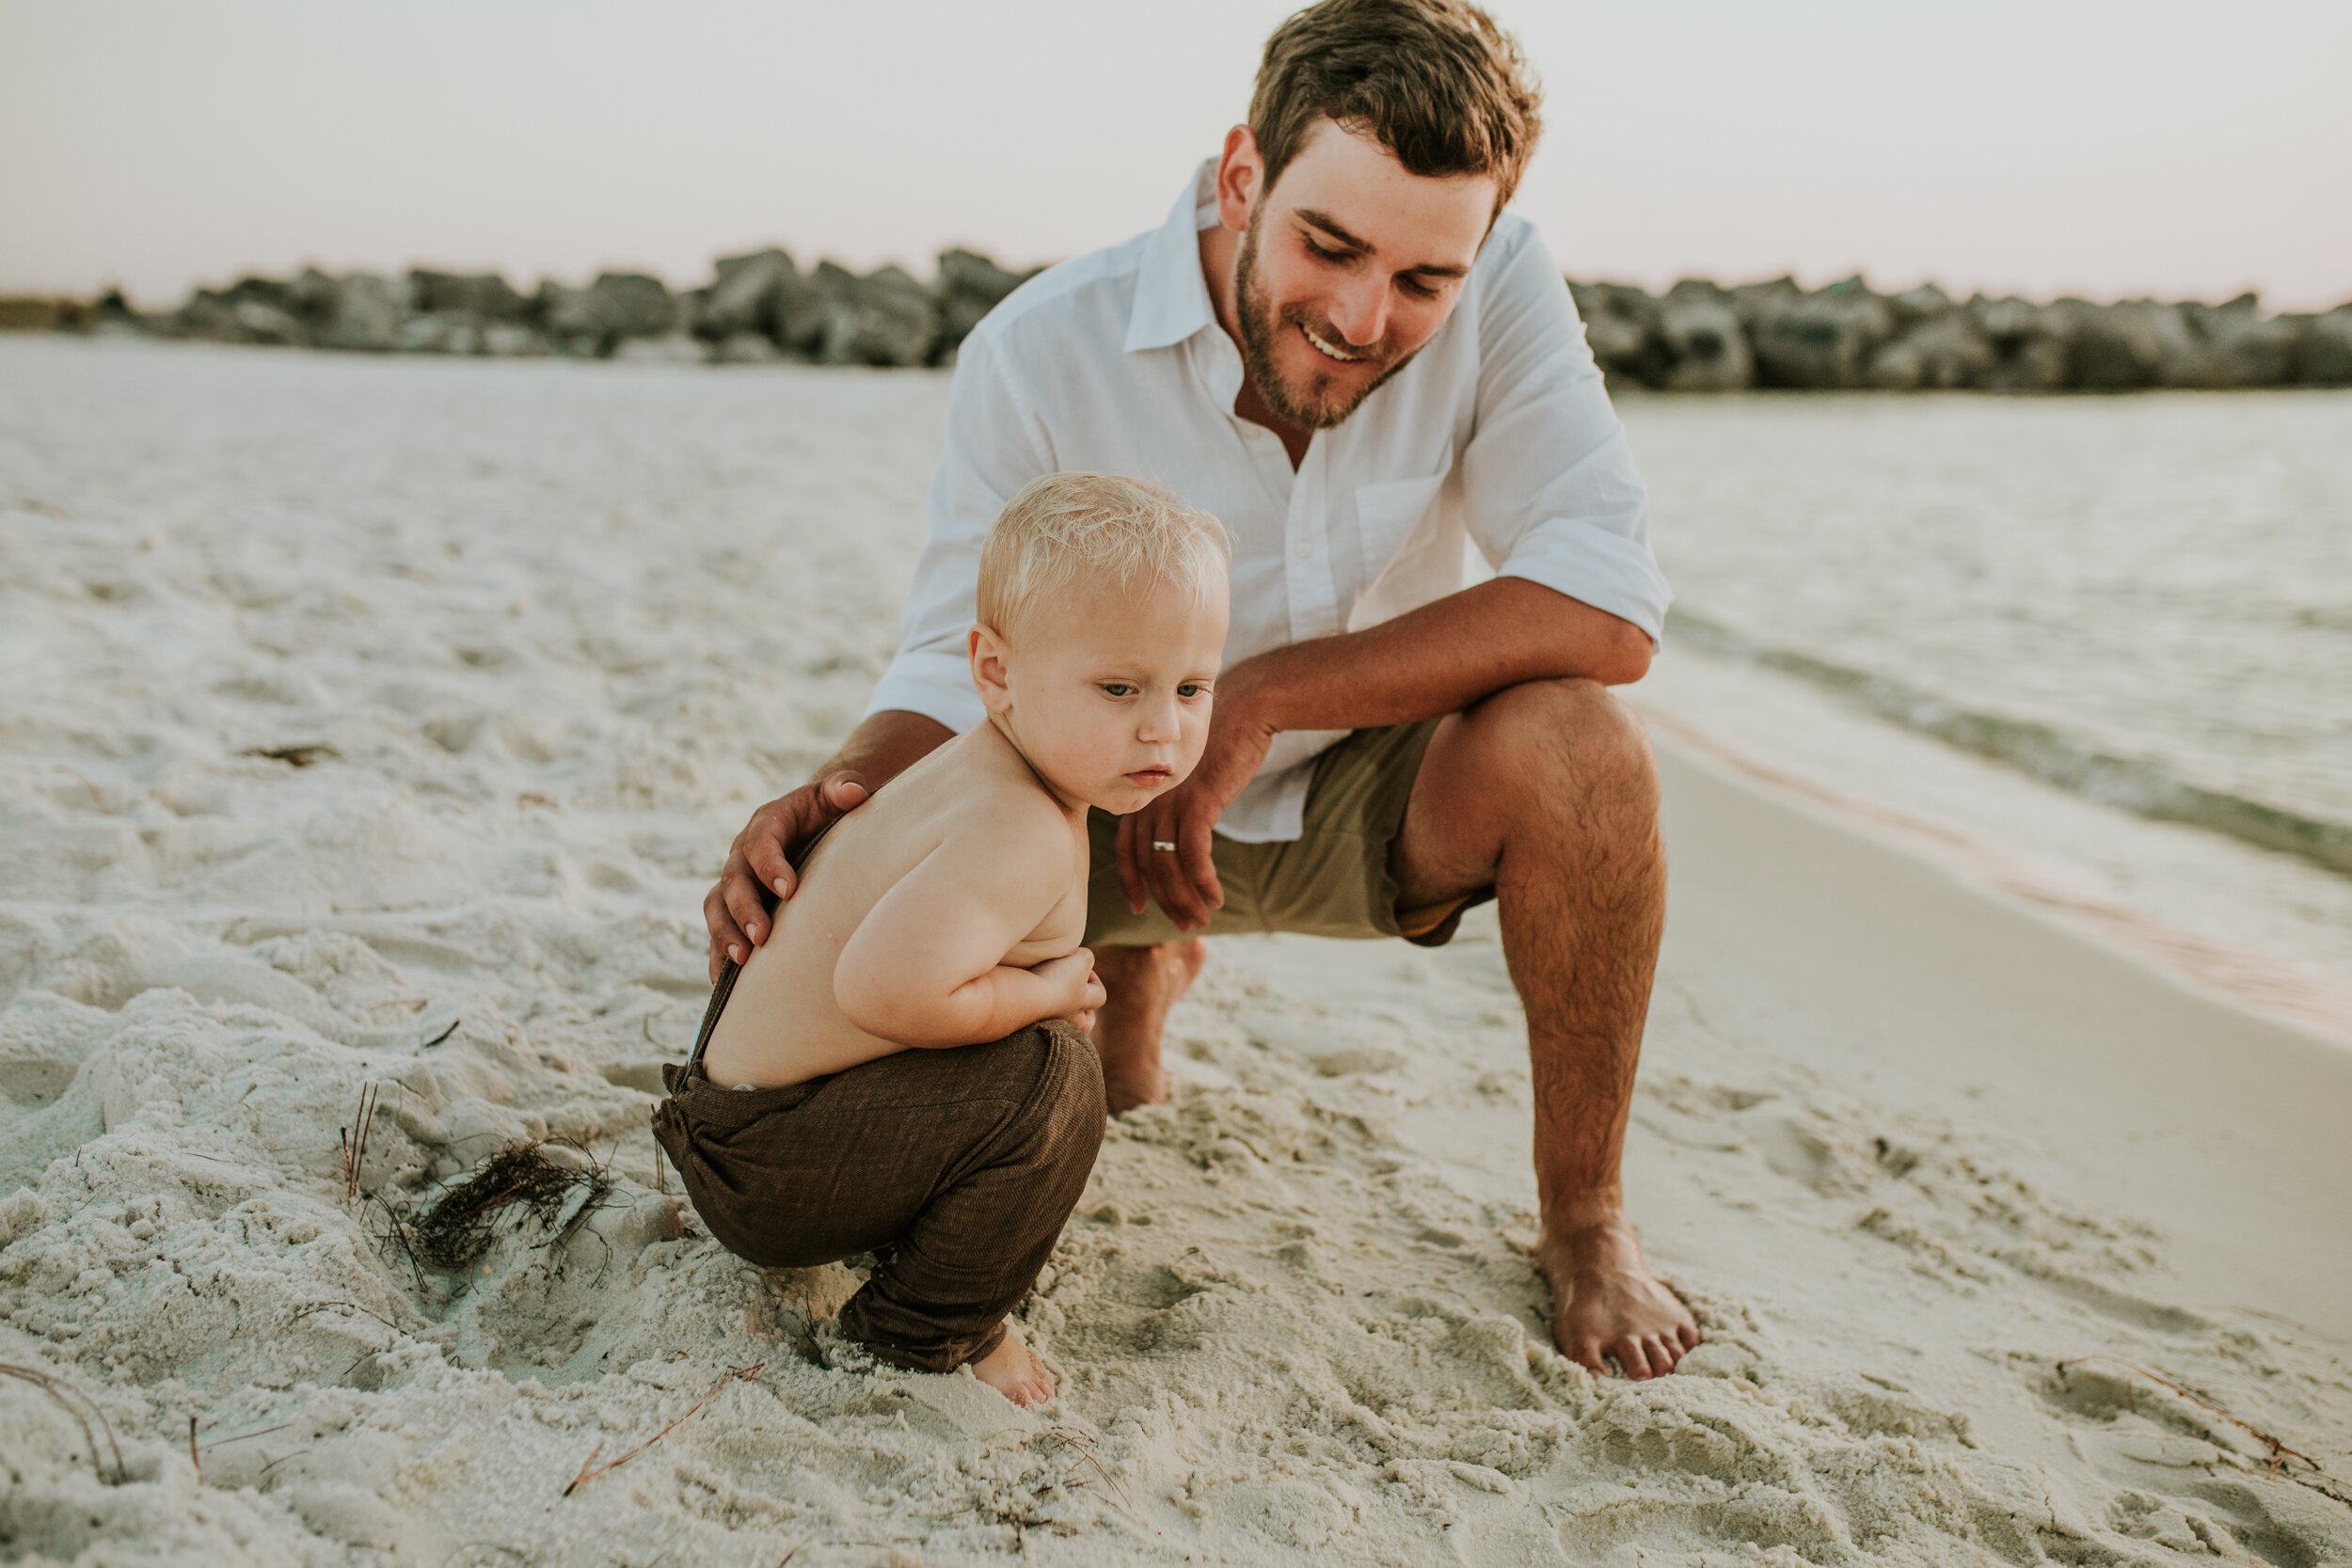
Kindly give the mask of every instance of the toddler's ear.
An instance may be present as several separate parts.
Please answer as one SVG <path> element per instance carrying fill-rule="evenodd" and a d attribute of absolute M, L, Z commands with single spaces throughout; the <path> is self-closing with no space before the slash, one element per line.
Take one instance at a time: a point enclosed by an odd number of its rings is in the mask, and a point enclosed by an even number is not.
<path fill-rule="evenodd" d="M 1012 700 L 1009 689 L 1008 663 L 1009 644 L 994 628 L 977 623 L 968 635 L 968 650 L 973 680 L 987 710 L 993 715 L 1000 716 L 1009 711 Z"/>

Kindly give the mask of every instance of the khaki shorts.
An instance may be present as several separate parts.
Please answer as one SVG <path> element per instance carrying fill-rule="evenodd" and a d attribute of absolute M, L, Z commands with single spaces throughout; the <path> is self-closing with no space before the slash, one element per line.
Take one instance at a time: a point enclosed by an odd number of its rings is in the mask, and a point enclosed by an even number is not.
<path fill-rule="evenodd" d="M 1283 931 L 1345 938 L 1400 937 L 1422 945 L 1440 946 L 1452 939 L 1463 911 L 1493 897 L 1492 888 L 1425 910 L 1399 911 L 1391 858 L 1422 756 L 1440 720 L 1355 732 L 1315 759 L 1298 840 L 1251 844 L 1213 835 L 1213 860 L 1226 897 L 1203 934 Z M 1155 903 L 1140 915 L 1131 914 L 1114 854 L 1119 817 L 1095 810 L 1089 818 L 1092 850 L 1086 943 L 1090 946 L 1150 946 L 1186 936 Z"/>

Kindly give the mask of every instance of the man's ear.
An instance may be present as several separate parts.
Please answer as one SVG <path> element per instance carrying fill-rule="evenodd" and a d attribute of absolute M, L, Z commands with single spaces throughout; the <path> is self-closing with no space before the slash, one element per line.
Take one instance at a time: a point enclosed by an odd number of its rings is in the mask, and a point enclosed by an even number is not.
<path fill-rule="evenodd" d="M 1252 208 L 1262 192 L 1263 163 L 1251 130 L 1248 125 L 1236 125 L 1227 133 L 1215 182 L 1221 226 L 1237 234 L 1247 231 Z"/>
<path fill-rule="evenodd" d="M 968 635 L 968 652 L 974 683 L 989 714 L 1001 717 L 1010 710 L 1012 699 L 1008 668 L 1009 643 L 995 629 L 983 624 L 975 624 Z"/>

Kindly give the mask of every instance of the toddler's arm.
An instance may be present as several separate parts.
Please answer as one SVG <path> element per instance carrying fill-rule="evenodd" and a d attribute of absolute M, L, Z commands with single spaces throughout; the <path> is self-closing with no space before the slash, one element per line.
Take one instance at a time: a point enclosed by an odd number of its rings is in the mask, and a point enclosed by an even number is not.
<path fill-rule="evenodd" d="M 1040 1020 L 1077 1013 L 1102 1001 L 1085 949 L 1027 970 L 1002 962 L 1072 889 L 1074 863 L 1068 830 L 1054 813 L 1010 813 L 997 832 L 953 833 L 877 901 L 842 949 L 834 975 L 835 1000 L 850 1023 L 875 1036 L 914 1047 L 946 1047 L 995 1040 Z"/>

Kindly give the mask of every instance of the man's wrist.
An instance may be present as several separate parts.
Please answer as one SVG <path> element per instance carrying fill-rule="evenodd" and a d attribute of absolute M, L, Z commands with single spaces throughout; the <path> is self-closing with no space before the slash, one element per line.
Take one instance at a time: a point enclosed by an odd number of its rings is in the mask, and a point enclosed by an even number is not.
<path fill-rule="evenodd" d="M 1270 737 L 1286 727 L 1279 716 L 1279 695 L 1262 657 L 1243 661 L 1226 673 L 1216 689 L 1216 718 L 1236 732 L 1257 731 Z"/>
<path fill-rule="evenodd" d="M 850 772 L 870 792 L 890 782 L 898 773 L 952 736 L 954 732 L 937 720 L 907 710 L 882 710 L 866 718 L 845 741 L 840 751 L 818 767 L 807 781 L 807 786 L 820 786 L 828 778 Z"/>

